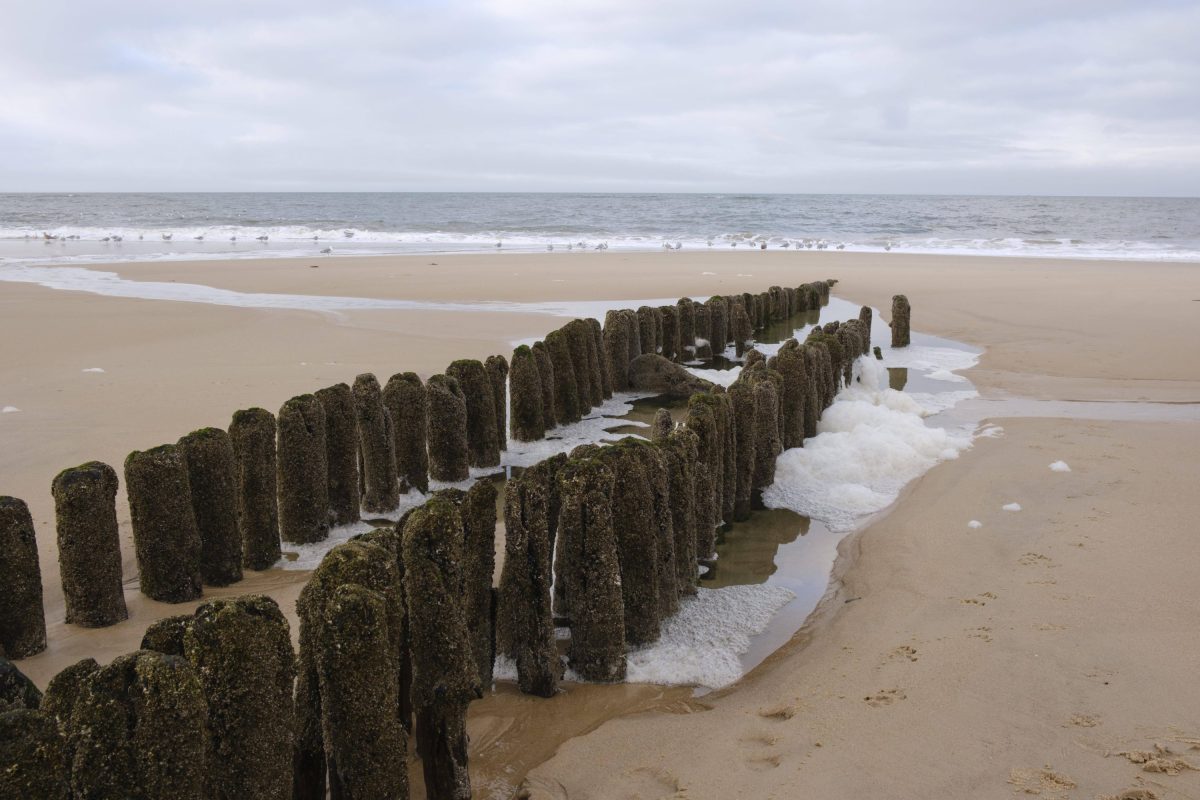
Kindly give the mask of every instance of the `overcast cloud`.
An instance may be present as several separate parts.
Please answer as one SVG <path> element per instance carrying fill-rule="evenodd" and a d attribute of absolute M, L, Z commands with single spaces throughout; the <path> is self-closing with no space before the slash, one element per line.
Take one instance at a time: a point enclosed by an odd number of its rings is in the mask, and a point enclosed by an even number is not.
<path fill-rule="evenodd" d="M 7 7 L 0 35 L 0 190 L 389 190 L 710 191 L 1116 194 L 1197 195 L 1200 190 L 1200 2 L 886 0 L 726 2 L 696 0 L 454 0 L 447 2 L 203 2 L 43 0 Z"/>

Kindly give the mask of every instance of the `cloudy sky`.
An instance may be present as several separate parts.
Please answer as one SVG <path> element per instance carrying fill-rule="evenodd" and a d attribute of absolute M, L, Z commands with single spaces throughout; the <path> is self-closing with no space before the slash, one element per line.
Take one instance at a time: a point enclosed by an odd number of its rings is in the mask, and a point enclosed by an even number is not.
<path fill-rule="evenodd" d="M 842 0 L 838 2 L 671 0 L 424 0 L 391 3 L 286 1 L 43 0 L 8 6 L 0 33 L 0 191 L 173 190 L 434 190 L 898 192 L 1200 195 L 1200 2 L 1090 0 Z"/>

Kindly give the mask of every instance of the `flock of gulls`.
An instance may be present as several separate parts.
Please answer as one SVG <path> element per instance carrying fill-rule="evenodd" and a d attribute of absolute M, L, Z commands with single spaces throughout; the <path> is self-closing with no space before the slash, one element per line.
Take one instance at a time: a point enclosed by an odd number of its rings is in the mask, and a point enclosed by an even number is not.
<path fill-rule="evenodd" d="M 803 239 L 785 239 L 770 246 L 785 249 L 808 249 L 825 250 L 831 248 L 838 250 L 845 250 L 846 242 L 833 243 L 823 239 Z M 593 244 L 583 241 L 557 245 L 557 248 L 569 251 L 590 249 L 600 251 L 609 250 L 608 241 Z M 768 250 L 769 242 L 760 237 L 730 241 L 728 246 L 736 248 L 742 245 L 751 249 Z M 78 234 L 58 235 L 43 231 L 42 238 L 47 244 L 57 241 L 64 244 L 69 241 L 82 239 Z M 662 241 L 661 248 L 666 251 L 677 251 L 683 249 L 683 243 L 679 241 L 670 242 Z M 99 241 L 109 243 L 119 243 L 125 239 L 122 235 L 113 234 L 102 237 Z M 173 241 L 174 233 L 165 232 L 160 234 L 162 240 L 168 242 Z M 355 231 L 347 229 L 343 231 L 343 238 L 354 239 Z M 269 235 L 263 234 L 255 237 L 256 241 L 264 243 L 269 241 Z M 193 241 L 201 242 L 205 241 L 205 234 L 192 236 Z M 319 252 L 324 255 L 333 253 L 333 247 L 326 247 Z M 894 245 L 889 241 L 882 246 L 885 251 L 890 251 Z M 238 235 L 231 235 L 227 241 L 235 244 L 238 240 Z M 546 246 L 547 251 L 556 251 L 556 245 L 552 243 Z M 712 239 L 708 239 L 706 243 L 708 247 L 712 247 L 717 243 Z M 496 241 L 495 248 L 503 248 L 503 241 Z M 310 237 L 314 241 L 321 240 L 317 234 Z M 144 240 L 144 234 L 138 234 L 137 240 Z M 37 237 L 26 234 L 25 240 Z"/>

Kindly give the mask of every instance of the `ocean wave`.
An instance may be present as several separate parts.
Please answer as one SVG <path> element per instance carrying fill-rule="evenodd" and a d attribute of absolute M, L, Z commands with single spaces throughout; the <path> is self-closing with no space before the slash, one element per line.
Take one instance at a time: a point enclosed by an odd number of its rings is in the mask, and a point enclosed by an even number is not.
<path fill-rule="evenodd" d="M 111 260 L 148 260 L 177 258 L 258 258 L 271 256 L 427 254 L 462 252 L 571 252 L 607 249 L 628 251 L 805 250 L 858 253 L 873 252 L 1187 262 L 1200 262 L 1200 248 L 1151 236 L 1146 240 L 1089 240 L 1032 235 L 989 238 L 956 238 L 873 234 L 847 237 L 794 236 L 738 231 L 706 235 L 693 232 L 666 235 L 620 232 L 575 231 L 545 232 L 490 230 L 471 232 L 439 230 L 403 231 L 353 227 L 339 228 L 296 225 L 128 227 L 61 226 L 42 230 L 25 227 L 0 228 L 0 254 L 21 258 L 51 258 L 64 263 L 103 256 Z"/>

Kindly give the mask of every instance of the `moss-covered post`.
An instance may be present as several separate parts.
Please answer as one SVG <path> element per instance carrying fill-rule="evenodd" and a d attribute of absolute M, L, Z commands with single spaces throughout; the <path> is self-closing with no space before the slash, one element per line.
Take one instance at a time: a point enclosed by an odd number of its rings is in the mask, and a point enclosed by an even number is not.
<path fill-rule="evenodd" d="M 641 332 L 641 328 L 638 313 L 632 309 L 622 309 L 620 312 L 625 322 L 627 331 L 626 338 L 628 348 L 627 361 L 631 362 L 644 351 Z"/>
<path fill-rule="evenodd" d="M 461 599 L 473 656 L 481 687 L 489 689 L 493 681 L 493 670 L 495 655 L 494 615 L 492 585 L 495 568 L 495 532 L 497 520 L 497 490 L 493 481 L 476 481 L 465 493 L 452 490 L 463 525 L 461 570 L 463 579 Z"/>
<path fill-rule="evenodd" d="M 866 348 L 863 353 L 865 355 L 870 351 L 870 337 L 873 321 L 873 310 L 871 306 L 864 305 L 860 308 L 859 319 L 864 324 L 867 335 L 867 339 Z"/>
<path fill-rule="evenodd" d="M 613 391 L 611 369 L 609 362 L 609 356 L 600 322 L 592 317 L 585 320 L 591 333 L 592 341 L 589 352 L 589 358 L 593 351 L 596 357 L 596 369 L 600 384 L 600 398 L 605 399 L 611 398 Z"/>
<path fill-rule="evenodd" d="M 201 540 L 193 513 L 187 470 L 182 451 L 177 445 L 163 445 L 147 451 L 135 451 L 128 456 L 124 466 L 125 480 L 130 508 L 134 542 L 142 593 L 159 602 L 177 603 L 197 599 L 201 594 Z"/>
<path fill-rule="evenodd" d="M 242 546 L 236 511 L 236 469 L 234 452 L 229 434 L 221 428 L 210 427 L 194 431 L 179 440 L 187 468 L 192 510 L 201 541 L 200 570 L 203 583 L 214 586 L 225 586 L 242 580 Z"/>
<path fill-rule="evenodd" d="M 658 443 L 664 441 L 674 428 L 674 422 L 669 410 L 665 408 L 661 408 L 656 411 L 649 433 L 651 441 Z"/>
<path fill-rule="evenodd" d="M 90 628 L 105 627 L 127 619 L 128 615 L 123 592 L 120 544 L 115 502 L 118 485 L 117 474 L 109 465 L 96 461 L 61 471 L 52 481 L 52 492 L 55 502 L 57 541 L 67 623 Z"/>
<path fill-rule="evenodd" d="M 537 366 L 542 392 L 542 408 L 544 428 L 547 432 L 557 425 L 555 392 L 556 380 L 553 364 L 550 358 L 548 349 L 543 341 L 536 341 L 531 349 Z"/>
<path fill-rule="evenodd" d="M 300 643 L 295 697 L 297 726 L 294 758 L 294 800 L 326 800 L 327 753 L 323 724 L 324 716 L 320 666 L 321 654 L 330 643 L 332 634 L 327 630 L 326 611 L 338 587 L 353 584 L 378 592 L 386 599 L 387 620 L 388 648 L 383 648 L 396 665 L 397 682 L 403 672 L 399 662 L 403 642 L 392 634 L 404 630 L 404 609 L 398 560 L 394 542 L 390 545 L 380 542 L 380 536 L 374 532 L 337 546 L 327 553 L 301 593 L 297 603 Z M 401 696 L 390 710 L 404 724 L 405 698 Z M 389 529 L 383 529 L 383 539 L 393 535 Z"/>
<path fill-rule="evenodd" d="M 324 416 L 327 479 L 330 521 L 332 525 L 346 525 L 360 520 L 359 435 L 354 397 L 350 385 L 339 383 L 315 392 Z"/>
<path fill-rule="evenodd" d="M 470 800 L 471 791 L 467 760 L 466 713 L 469 702 L 482 695 L 461 600 L 461 519 L 452 502 L 437 496 L 413 512 L 404 529 L 403 549 L 405 568 L 404 586 L 410 630 L 413 673 L 412 699 L 416 715 L 417 752 L 421 756 L 427 794 L 431 800 Z"/>
<path fill-rule="evenodd" d="M 656 326 L 652 308 L 648 306 L 640 306 L 636 311 L 640 342 L 641 354 L 656 353 L 658 346 Z"/>
<path fill-rule="evenodd" d="M 755 428 L 755 457 L 752 484 L 754 490 L 762 490 L 774 482 L 777 457 L 782 450 L 779 437 L 777 384 L 773 381 L 765 378 L 754 385 L 756 415 Z"/>
<path fill-rule="evenodd" d="M 484 364 L 493 395 L 493 406 L 496 416 L 496 426 L 499 451 L 506 451 L 508 436 L 508 388 L 509 362 L 501 355 L 493 355 L 487 357 Z"/>
<path fill-rule="evenodd" d="M 698 451 L 699 438 L 696 433 L 686 428 L 680 428 L 672 431 L 662 446 L 668 470 L 674 544 L 674 562 L 676 587 L 679 595 L 695 594 L 698 577 L 697 560 L 698 521 L 697 514 L 695 468 L 699 462 Z"/>
<path fill-rule="evenodd" d="M 295 736 L 293 694 L 295 666 L 288 624 L 274 599 L 254 595 L 212 601 L 200 605 L 184 635 L 185 654 L 199 680 L 208 708 L 208 724 L 214 757 L 207 769 L 207 784 L 211 798 L 262 798 L 266 800 L 292 800 L 292 762 Z"/>
<path fill-rule="evenodd" d="M 589 359 L 588 345 L 591 339 L 590 331 L 585 323 L 580 319 L 575 319 L 563 326 L 560 331 L 565 337 L 575 378 L 578 401 L 578 410 L 581 416 L 587 413 L 590 408 L 601 403 L 602 397 L 593 396 L 593 388 L 599 389 L 599 385 L 593 386 L 591 367 Z"/>
<path fill-rule="evenodd" d="M 756 424 L 757 416 L 757 404 L 755 392 L 752 386 L 743 381 L 738 381 L 731 386 L 728 393 L 731 401 L 736 435 L 736 484 L 734 517 L 735 521 L 744 521 L 750 517 L 752 491 L 756 459 L 755 447 L 757 439 Z"/>
<path fill-rule="evenodd" d="M 807 390 L 807 377 L 804 355 L 795 339 L 790 339 L 782 345 L 776 358 L 774 367 L 783 376 L 784 388 L 781 399 L 782 405 L 783 432 L 782 445 L 785 450 L 802 446 L 805 436 L 804 418 Z"/>
<path fill-rule="evenodd" d="M 681 360 L 681 349 L 678 308 L 673 305 L 664 305 L 655 309 L 662 320 L 662 338 L 660 343 L 661 355 L 672 361 Z"/>
<path fill-rule="evenodd" d="M 235 457 L 236 475 L 236 504 L 239 529 L 242 541 L 243 568 L 265 571 L 281 558 L 278 506 L 277 460 L 276 442 L 277 428 L 274 415 L 261 407 L 234 412 L 229 431 Z"/>
<path fill-rule="evenodd" d="M 194 621 L 194 614 L 184 614 L 160 618 L 152 623 L 145 629 L 140 646 L 141 650 L 150 650 L 167 655 L 184 656 L 186 652 L 185 645 L 187 631 Z"/>
<path fill-rule="evenodd" d="M 414 488 L 423 493 L 428 493 L 429 465 L 427 446 L 428 400 L 426 389 L 419 376 L 412 372 L 393 374 L 382 391 L 382 401 L 391 416 L 394 435 L 394 447 L 399 490 L 405 493 Z"/>
<path fill-rule="evenodd" d="M 571 637 L 568 649 L 570 667 L 584 680 L 599 682 L 615 682 L 623 680 L 626 674 L 624 612 L 619 558 L 610 500 L 614 493 L 614 477 L 611 469 L 598 458 L 580 458 L 569 461 L 559 473 L 562 502 L 559 521 L 559 553 L 564 548 L 570 548 L 569 573 L 565 577 L 571 587 Z"/>
<path fill-rule="evenodd" d="M 71 781 L 76 798 L 137 798 L 141 800 L 208 800 L 205 778 L 211 766 L 206 702 L 196 673 L 185 658 L 148 651 L 139 651 L 119 657 L 90 676 L 77 700 L 72 720 L 70 745 L 74 753 Z"/>
<path fill-rule="evenodd" d="M 325 606 L 324 637 L 317 659 L 322 706 L 322 726 L 331 798 L 381 798 L 406 800 L 408 793 L 406 754 L 407 735 L 396 714 L 399 701 L 399 688 L 388 599 L 381 593 L 353 583 L 338 586 Z"/>
<path fill-rule="evenodd" d="M 35 531 L 31 515 L 24 501 L 13 497 L 0 497 L 0 587 L 4 587 L 0 594 L 0 654 L 13 659 L 24 659 L 46 649 L 46 633 L 41 579 Z"/>
<path fill-rule="evenodd" d="M 290 398 L 283 404 L 278 415 L 277 474 L 280 535 L 283 541 L 301 544 L 322 541 L 327 537 L 330 523 L 324 410 L 319 400 L 311 393 Z"/>
<path fill-rule="evenodd" d="M 628 437 L 617 444 L 605 448 L 599 455 L 609 466 L 614 476 L 614 488 L 611 499 L 613 524 L 617 536 L 626 641 L 634 647 L 656 641 L 660 633 L 659 568 L 658 529 L 655 517 L 655 499 L 650 475 L 639 454 L 634 449 L 646 446 Z"/>
<path fill-rule="evenodd" d="M 909 301 L 905 295 L 894 295 L 892 302 L 892 312 L 890 325 L 892 337 L 891 346 L 894 348 L 905 347 L 910 344 L 910 323 L 911 309 Z"/>
<path fill-rule="evenodd" d="M 446 482 L 456 482 L 469 478 L 469 466 L 467 428 L 467 403 L 457 380 L 452 377 L 438 374 L 430 377 L 427 382 L 428 402 L 428 447 L 429 475 L 431 479 Z"/>
<path fill-rule="evenodd" d="M 718 356 L 722 355 L 729 340 L 729 310 L 725 298 L 721 296 L 713 296 L 705 303 L 709 310 L 710 324 L 710 339 L 713 355 Z"/>
<path fill-rule="evenodd" d="M 452 363 L 447 369 L 447 374 L 457 379 L 466 401 L 467 411 L 467 440 L 470 465 L 476 467 L 490 467 L 500 465 L 499 433 L 496 427 L 497 417 L 492 386 L 485 368 L 480 361 L 472 359 L 461 359 Z"/>
<path fill-rule="evenodd" d="M 522 344 L 514 350 L 511 361 L 511 370 L 509 380 L 511 388 L 511 431 L 513 439 L 524 442 L 529 442 L 543 439 L 545 434 L 542 389 L 536 361 L 531 348 Z"/>
<path fill-rule="evenodd" d="M 615 391 L 625 391 L 629 386 L 628 329 L 621 311 L 617 310 L 607 311 L 603 332 L 606 354 L 610 364 L 612 386 Z"/>
<path fill-rule="evenodd" d="M 673 527 L 672 498 L 670 492 L 670 474 L 666 458 L 661 448 L 643 445 L 631 449 L 641 461 L 648 479 L 653 498 L 652 515 L 653 532 L 655 537 L 657 558 L 655 568 L 656 572 L 659 621 L 668 618 L 679 609 L 679 593 L 676 575 L 675 541 Z"/>
<path fill-rule="evenodd" d="M 731 333 L 734 340 L 737 356 L 741 357 L 750 346 L 753 334 L 753 327 L 748 312 L 744 303 L 738 302 L 732 305 L 731 312 Z"/>
<path fill-rule="evenodd" d="M 723 456 L 724 445 L 716 419 L 718 401 L 715 396 L 707 393 L 698 393 L 689 398 L 687 428 L 697 435 L 697 464 L 704 468 L 696 470 L 696 507 L 695 511 L 697 535 L 696 550 L 698 559 L 708 559 L 715 551 L 715 528 L 721 515 Z"/>
<path fill-rule="evenodd" d="M 545 339 L 546 348 L 552 363 L 555 382 L 554 390 L 555 416 L 559 425 L 577 422 L 581 419 L 583 411 L 581 407 L 575 367 L 567 334 L 560 330 L 549 332 Z"/>
<path fill-rule="evenodd" d="M 545 483 L 522 476 L 507 481 L 505 497 L 505 556 L 499 589 L 497 621 L 497 642 L 504 655 L 516 661 L 519 687 L 523 693 L 551 698 L 556 692 L 561 672 L 551 610 L 551 557 L 549 533 L 549 498 Z"/>
<path fill-rule="evenodd" d="M 381 387 L 376 377 L 369 372 L 356 376 L 352 391 L 357 424 L 360 471 L 361 502 L 364 510 L 373 513 L 386 513 L 394 511 L 399 503 L 399 485 L 397 480 L 394 421 L 383 403 Z"/>
<path fill-rule="evenodd" d="M 692 360 L 694 357 L 696 333 L 694 303 L 690 298 L 684 297 L 678 300 L 676 304 L 679 335 L 679 360 L 684 361 Z"/>
<path fill-rule="evenodd" d="M 55 718 L 38 710 L 20 708 L 6 711 L 0 706 L 0 797 L 4 800 L 70 800 L 70 763 L 67 744 Z"/>
<path fill-rule="evenodd" d="M 718 386 L 712 391 L 718 403 L 716 410 L 717 423 L 723 444 L 721 451 L 723 462 L 721 476 L 722 481 L 721 520 L 726 524 L 732 524 L 735 516 L 737 485 L 737 423 L 730 395 L 723 388 Z"/>

